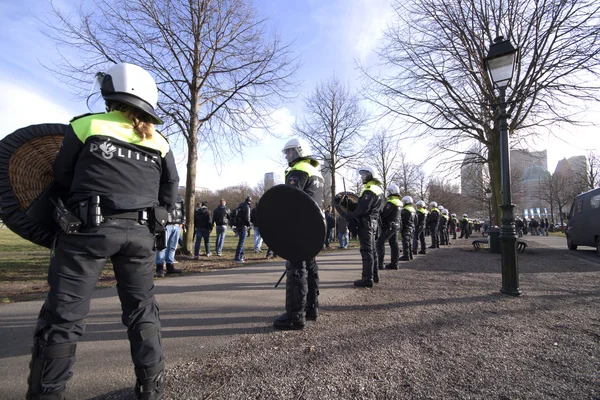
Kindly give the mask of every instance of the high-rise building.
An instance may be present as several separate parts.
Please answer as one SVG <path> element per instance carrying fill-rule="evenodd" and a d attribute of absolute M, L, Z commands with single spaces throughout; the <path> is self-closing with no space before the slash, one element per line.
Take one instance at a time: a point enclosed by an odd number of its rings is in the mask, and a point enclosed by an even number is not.
<path fill-rule="evenodd" d="M 469 149 L 465 156 L 461 165 L 461 194 L 468 196 L 474 196 L 479 197 L 484 192 L 483 173 L 483 165 L 481 162 L 481 145 L 477 144 Z"/>
<path fill-rule="evenodd" d="M 264 189 L 267 190 L 272 187 L 278 184 L 282 184 L 283 180 L 280 174 L 279 173 L 271 172 L 267 172 L 264 176 Z"/>

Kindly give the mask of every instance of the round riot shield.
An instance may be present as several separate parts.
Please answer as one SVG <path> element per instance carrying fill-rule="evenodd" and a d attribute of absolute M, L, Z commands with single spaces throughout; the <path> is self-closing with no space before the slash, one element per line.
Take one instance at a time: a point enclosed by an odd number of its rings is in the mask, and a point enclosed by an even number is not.
<path fill-rule="evenodd" d="M 352 192 L 342 192 L 337 194 L 334 198 L 334 206 L 336 210 L 343 217 L 345 217 L 352 213 L 357 207 L 358 203 L 359 196 Z"/>
<path fill-rule="evenodd" d="M 277 255 L 288 261 L 304 261 L 314 258 L 323 248 L 326 232 L 326 225 L 322 211 L 313 199 L 303 191 L 293 186 L 281 184 L 270 188 L 261 198 L 257 206 L 257 216 L 261 236 L 270 249 Z"/>
<path fill-rule="evenodd" d="M 58 124 L 40 124 L 19 129 L 0 141 L 0 216 L 7 227 L 20 236 L 36 244 L 47 247 L 51 247 L 57 227 L 52 218 L 54 206 L 48 199 L 58 197 L 67 198 L 66 189 L 60 187 L 54 183 L 54 176 L 52 167 L 68 125 Z"/>

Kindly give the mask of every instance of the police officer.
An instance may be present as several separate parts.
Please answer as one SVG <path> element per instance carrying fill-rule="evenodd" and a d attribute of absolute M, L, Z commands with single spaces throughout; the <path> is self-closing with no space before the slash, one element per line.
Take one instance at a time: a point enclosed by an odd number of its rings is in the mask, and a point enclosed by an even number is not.
<path fill-rule="evenodd" d="M 464 213 L 463 216 L 462 220 L 460 222 L 461 235 L 460 236 L 461 240 L 464 236 L 464 238 L 468 239 L 470 235 L 470 231 L 469 227 L 470 221 L 468 218 L 468 214 Z"/>
<path fill-rule="evenodd" d="M 378 272 L 376 264 L 377 256 L 376 250 L 375 235 L 378 228 L 378 218 L 384 202 L 384 192 L 382 184 L 374 167 L 370 166 L 364 166 L 359 169 L 359 173 L 361 180 L 364 185 L 359 197 L 356 209 L 350 214 L 344 217 L 350 220 L 356 218 L 358 225 L 358 235 L 360 246 L 360 250 L 362 261 L 362 278 L 353 282 L 355 287 L 373 287 L 373 284 L 379 282 Z"/>
<path fill-rule="evenodd" d="M 440 206 L 440 221 L 438 227 L 440 242 L 441 245 L 448 245 L 448 215 L 448 211 Z"/>
<path fill-rule="evenodd" d="M 182 273 L 181 269 L 174 268 L 175 254 L 179 242 L 180 230 L 185 224 L 185 203 L 182 197 L 178 196 L 173 209 L 169 212 L 168 221 L 165 232 L 166 236 L 166 249 L 156 251 L 156 277 L 160 278 L 164 276 L 164 265 L 166 261 L 166 274 L 180 274 Z"/>
<path fill-rule="evenodd" d="M 426 254 L 425 232 L 425 228 L 428 212 L 425 206 L 425 201 L 419 200 L 416 204 L 417 208 L 416 212 L 417 218 L 417 226 L 415 232 L 413 243 L 413 252 L 416 253 L 418 249 L 419 241 L 421 249 L 417 254 Z"/>
<path fill-rule="evenodd" d="M 429 213 L 427 217 L 427 226 L 428 226 L 432 242 L 431 246 L 429 246 L 430 249 L 439 248 L 439 234 L 438 229 L 440 213 L 436 202 L 432 201 L 430 204 L 430 208 Z"/>
<path fill-rule="evenodd" d="M 402 236 L 403 256 L 398 259 L 401 261 L 409 261 L 413 259 L 412 239 L 413 239 L 416 218 L 415 211 L 413 204 L 413 200 L 411 196 L 404 196 L 401 201 L 404 205 L 401 214 L 402 227 L 401 228 Z"/>
<path fill-rule="evenodd" d="M 318 306 L 319 284 L 318 267 L 315 257 L 302 262 L 286 261 L 286 312 L 273 322 L 275 329 L 290 330 L 304 329 L 306 319 L 316 321 L 318 317 Z M 319 162 L 311 157 L 311 150 L 308 144 L 302 139 L 294 138 L 287 142 L 282 150 L 290 167 L 286 170 L 285 183 L 298 188 L 309 194 L 321 209 L 323 198 L 324 180 L 318 168 Z"/>
<path fill-rule="evenodd" d="M 388 196 L 381 214 L 381 233 L 377 240 L 376 244 L 378 259 L 377 265 L 379 269 L 384 269 L 385 247 L 385 243 L 389 241 L 391 256 L 391 263 L 385 266 L 386 269 L 398 269 L 398 262 L 399 252 L 397 234 L 401 226 L 400 213 L 403 205 L 400 199 L 399 188 L 396 184 L 390 184 L 386 190 Z"/>
<path fill-rule="evenodd" d="M 172 152 L 166 139 L 154 130 L 154 125 L 163 123 L 155 111 L 158 95 L 156 84 L 148 72 L 132 64 L 122 63 L 111 66 L 106 72 L 95 75 L 107 108 L 107 113 L 83 115 L 72 120 L 54 163 L 54 174 L 58 184 L 70 188 L 67 207 L 74 211 L 83 222 L 78 233 L 58 233 L 48 273 L 49 292 L 39 314 L 34 334 L 27 399 L 62 399 L 75 359 L 77 340 L 83 335 L 92 293 L 108 257 L 112 260 L 122 312 L 122 321 L 127 330 L 136 377 L 135 393 L 138 399 L 161 399 L 164 387 L 163 362 L 158 306 L 154 296 L 155 234 L 149 230 L 154 224 L 152 214 L 158 217 L 157 231 L 167 219 L 167 211 L 156 207 L 163 205 L 171 209 L 175 202 L 179 182 Z"/>
<path fill-rule="evenodd" d="M 459 223 L 458 221 L 455 213 L 452 213 L 451 216 L 449 224 L 450 232 L 451 233 L 453 234 L 453 240 L 456 240 L 457 238 L 456 233 L 456 229 L 459 225 Z"/>

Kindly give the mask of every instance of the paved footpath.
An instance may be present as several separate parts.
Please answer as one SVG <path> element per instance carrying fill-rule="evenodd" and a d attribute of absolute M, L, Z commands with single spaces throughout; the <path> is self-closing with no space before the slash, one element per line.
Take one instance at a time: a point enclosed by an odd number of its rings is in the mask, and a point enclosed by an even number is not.
<path fill-rule="evenodd" d="M 241 266 L 237 268 L 156 280 L 156 295 L 160 308 L 164 351 L 167 364 L 179 364 L 229 343 L 240 334 L 263 334 L 272 331 L 272 320 L 284 310 L 285 281 L 275 290 L 274 286 L 284 269 L 284 262 Z M 133 387 L 135 380 L 125 328 L 120 321 L 121 310 L 116 288 L 95 290 L 85 333 L 78 345 L 74 376 L 68 383 L 67 395 L 68 399 L 102 399 L 107 394 Z M 35 321 L 43 300 L 0 305 L 0 335 L 2 342 L 0 349 L 0 398 L 4 400 L 25 398 L 30 349 Z M 359 278 L 361 262 L 358 250 L 345 250 L 321 254 L 318 258 L 323 302 L 340 295 L 352 288 L 352 281 Z"/>

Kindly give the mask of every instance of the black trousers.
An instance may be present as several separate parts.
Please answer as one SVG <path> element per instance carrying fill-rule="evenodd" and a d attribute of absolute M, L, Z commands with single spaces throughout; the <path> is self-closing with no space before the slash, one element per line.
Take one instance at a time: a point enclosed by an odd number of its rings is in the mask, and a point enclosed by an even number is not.
<path fill-rule="evenodd" d="M 378 275 L 378 271 L 376 267 L 377 253 L 375 239 L 375 233 L 377 229 L 377 220 L 365 219 L 361 219 L 358 224 L 359 228 L 358 234 L 362 264 L 362 280 L 374 280 Z"/>
<path fill-rule="evenodd" d="M 407 227 L 401 230 L 403 257 L 407 257 L 412 260 L 413 254 L 413 228 Z M 421 234 L 424 239 L 424 232 L 421 232 Z"/>
<path fill-rule="evenodd" d="M 286 267 L 287 271 L 286 278 L 286 312 L 290 317 L 294 314 L 300 314 L 309 309 L 318 307 L 319 284 L 318 267 L 317 261 L 313 258 L 304 262 L 286 262 Z"/>
<path fill-rule="evenodd" d="M 438 223 L 430 223 L 428 225 L 432 241 L 432 247 L 437 248 L 439 248 L 439 240 Z"/>
<path fill-rule="evenodd" d="M 397 265 L 399 254 L 398 233 L 398 229 L 385 229 L 380 235 L 376 242 L 377 256 L 377 264 L 374 268 L 381 268 L 384 266 L 385 250 L 385 245 L 387 241 L 390 246 L 391 260 L 391 264 Z"/>
<path fill-rule="evenodd" d="M 29 393 L 35 395 L 64 389 L 66 382 L 71 376 L 71 370 L 75 360 L 75 347 L 85 328 L 85 318 L 89 312 L 91 295 L 108 258 L 112 260 L 122 312 L 122 323 L 127 327 L 131 356 L 136 369 L 147 369 L 156 365 L 162 360 L 162 349 L 158 306 L 154 296 L 154 285 L 153 278 L 155 258 L 154 239 L 147 226 L 138 224 L 135 220 L 109 220 L 98 227 L 83 229 L 81 233 L 73 235 L 59 235 L 50 264 L 48 279 L 50 289 L 39 315 L 34 335 L 34 346 L 30 368 Z"/>
<path fill-rule="evenodd" d="M 421 251 L 425 251 L 426 249 L 425 234 L 425 225 L 418 227 L 417 226 L 414 230 L 414 236 L 412 250 L 414 254 L 418 251 L 419 243 L 420 242 Z"/>

